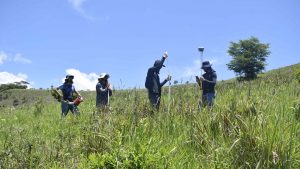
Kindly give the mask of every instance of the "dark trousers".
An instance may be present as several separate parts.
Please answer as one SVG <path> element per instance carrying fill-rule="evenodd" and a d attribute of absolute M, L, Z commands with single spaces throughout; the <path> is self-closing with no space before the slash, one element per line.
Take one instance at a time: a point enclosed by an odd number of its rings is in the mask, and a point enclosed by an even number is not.
<path fill-rule="evenodd" d="M 65 117 L 68 113 L 70 111 L 75 115 L 79 115 L 80 113 L 76 105 L 67 103 L 68 102 L 62 101 L 61 103 L 62 117 Z"/>
<path fill-rule="evenodd" d="M 202 96 L 202 102 L 204 106 L 208 106 L 207 105 L 210 107 L 213 106 L 214 98 L 215 98 L 215 94 L 213 93 L 203 93 Z"/>
<path fill-rule="evenodd" d="M 149 100 L 153 108 L 157 109 L 158 110 L 159 110 L 160 102 L 160 94 L 156 93 L 148 92 L 148 94 Z"/>

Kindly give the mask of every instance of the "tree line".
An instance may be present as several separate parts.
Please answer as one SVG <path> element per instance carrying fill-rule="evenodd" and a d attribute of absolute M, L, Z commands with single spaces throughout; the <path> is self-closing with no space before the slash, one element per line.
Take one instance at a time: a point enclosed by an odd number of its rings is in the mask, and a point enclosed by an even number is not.
<path fill-rule="evenodd" d="M 5 84 L 1 84 L 0 87 L 0 93 L 6 91 L 6 90 L 15 89 L 27 89 L 28 87 L 28 85 L 29 83 L 25 81 L 19 81 L 21 82 L 17 82 Z"/>

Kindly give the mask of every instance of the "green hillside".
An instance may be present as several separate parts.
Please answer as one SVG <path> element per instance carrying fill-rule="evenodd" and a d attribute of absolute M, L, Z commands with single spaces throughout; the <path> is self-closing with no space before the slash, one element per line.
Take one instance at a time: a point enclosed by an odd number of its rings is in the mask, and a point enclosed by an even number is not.
<path fill-rule="evenodd" d="M 81 115 L 76 117 L 71 114 L 61 120 L 60 111 L 60 104 L 53 99 L 48 91 L 34 90 L 12 90 L 0 93 L 0 168 L 257 168 L 300 168 L 300 90 L 299 83 L 295 78 L 295 72 L 300 68 L 300 64 L 297 64 L 263 73 L 257 80 L 249 82 L 238 82 L 234 80 L 218 82 L 216 102 L 212 112 L 203 107 L 199 113 L 197 106 L 199 95 L 199 88 L 195 85 L 183 85 L 173 86 L 170 100 L 165 87 L 160 112 L 151 113 L 148 103 L 146 90 L 137 90 L 115 91 L 111 101 L 111 110 L 107 112 L 97 113 L 95 109 L 95 92 L 82 92 L 85 100 L 79 107 Z"/>

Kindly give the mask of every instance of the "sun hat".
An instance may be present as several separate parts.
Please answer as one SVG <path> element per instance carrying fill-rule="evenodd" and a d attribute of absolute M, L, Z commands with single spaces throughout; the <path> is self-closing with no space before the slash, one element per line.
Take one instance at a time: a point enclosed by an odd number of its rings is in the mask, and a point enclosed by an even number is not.
<path fill-rule="evenodd" d="M 202 67 L 200 68 L 208 68 L 212 66 L 212 63 L 211 65 L 209 61 L 205 61 L 202 63 Z"/>
<path fill-rule="evenodd" d="M 101 73 L 99 79 L 102 79 L 106 77 L 107 78 L 111 77 L 110 76 L 109 74 L 105 73 Z"/>

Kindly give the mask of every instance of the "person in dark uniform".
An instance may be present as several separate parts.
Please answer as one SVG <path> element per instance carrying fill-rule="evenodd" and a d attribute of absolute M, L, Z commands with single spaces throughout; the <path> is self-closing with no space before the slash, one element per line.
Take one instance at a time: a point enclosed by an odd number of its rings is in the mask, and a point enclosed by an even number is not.
<path fill-rule="evenodd" d="M 161 60 L 156 60 L 153 66 L 148 69 L 147 75 L 145 83 L 145 87 L 147 88 L 148 92 L 148 97 L 151 104 L 156 110 L 159 110 L 161 95 L 161 89 L 167 82 L 171 80 L 171 76 L 169 76 L 162 82 L 160 82 L 159 72 L 162 67 L 165 67 L 165 65 L 163 65 L 164 61 L 168 58 L 168 54 L 165 52 Z"/>
<path fill-rule="evenodd" d="M 213 104 L 215 96 L 215 87 L 217 80 L 217 75 L 215 70 L 213 70 L 209 61 L 204 61 L 201 68 L 203 69 L 205 73 L 200 77 L 197 76 L 196 79 L 200 87 L 202 86 L 202 92 L 203 90 L 202 97 L 202 102 L 204 106 L 208 105 L 209 107 L 213 106 Z"/>
<path fill-rule="evenodd" d="M 109 82 L 108 81 L 110 75 L 106 73 L 102 73 L 98 79 L 98 83 L 96 85 L 96 106 L 99 110 L 104 108 L 108 106 L 109 106 L 109 97 L 112 96 L 112 90 Z"/>
<path fill-rule="evenodd" d="M 80 94 L 76 90 L 73 84 L 74 75 L 66 75 L 65 81 L 62 85 L 57 88 L 57 90 L 61 90 L 62 92 L 62 94 L 61 99 L 62 97 L 61 103 L 62 117 L 65 117 L 68 113 L 70 111 L 75 115 L 79 115 L 80 113 L 76 104 L 74 104 L 73 94 L 74 92 L 77 96 L 82 98 Z"/>

